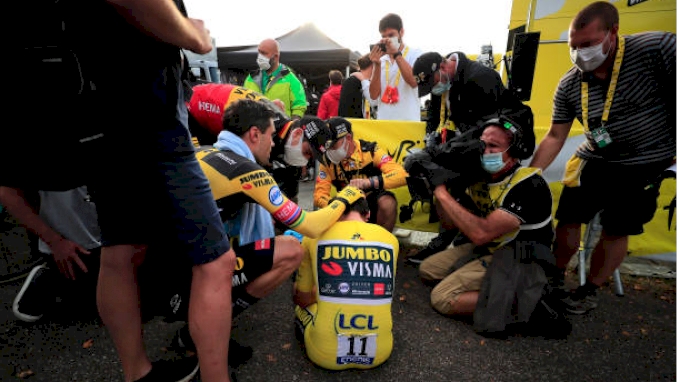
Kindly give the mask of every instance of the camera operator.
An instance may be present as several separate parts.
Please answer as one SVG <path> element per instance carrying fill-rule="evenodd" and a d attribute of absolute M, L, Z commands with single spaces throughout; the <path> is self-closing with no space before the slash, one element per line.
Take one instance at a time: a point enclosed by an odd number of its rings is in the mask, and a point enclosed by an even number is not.
<path fill-rule="evenodd" d="M 475 138 L 481 133 L 477 128 L 482 123 L 498 113 L 503 108 L 521 108 L 522 104 L 504 85 L 498 72 L 478 62 L 469 60 L 463 52 L 453 52 L 443 58 L 438 52 L 428 52 L 421 55 L 413 64 L 413 74 L 418 84 L 419 98 L 431 93 L 431 100 L 427 123 L 426 145 L 431 146 L 452 139 L 460 134 L 473 130 L 477 130 Z M 454 238 L 456 231 L 444 230 L 416 255 L 407 259 L 411 263 L 419 263 L 425 258 L 446 248 Z M 435 199 L 435 205 L 439 203 Z"/>
<path fill-rule="evenodd" d="M 519 306 L 518 320 L 526 322 L 541 296 L 547 282 L 545 274 L 540 266 L 533 268 L 529 277 L 539 275 L 539 283 L 524 284 L 538 287 L 528 294 L 529 289 L 510 283 L 516 277 L 485 278 L 488 269 L 498 262 L 498 267 L 504 267 L 509 263 L 536 263 L 535 255 L 544 258 L 550 263 L 550 248 L 553 237 L 551 192 L 539 169 L 522 167 L 519 160 L 529 158 L 535 145 L 533 130 L 533 117 L 529 108 L 512 114 L 513 120 L 505 113 L 482 124 L 481 140 L 484 147 L 480 166 L 488 173 L 486 179 L 467 187 L 467 193 L 474 206 L 474 212 L 463 206 L 449 191 L 446 184 L 454 184 L 464 177 L 457 173 L 434 163 L 418 163 L 408 167 L 410 176 L 421 174 L 426 177 L 435 196 L 441 203 L 444 218 L 472 241 L 440 252 L 424 260 L 420 266 L 420 275 L 423 280 L 438 282 L 431 294 L 432 307 L 444 315 L 472 315 L 478 306 L 478 299 L 495 302 L 485 313 L 503 321 L 512 316 L 511 312 L 502 310 Z M 514 293 L 504 293 L 510 300 L 479 294 L 484 281 L 491 283 L 489 288 L 492 294 L 501 284 L 506 292 L 512 288 L 519 288 Z"/>

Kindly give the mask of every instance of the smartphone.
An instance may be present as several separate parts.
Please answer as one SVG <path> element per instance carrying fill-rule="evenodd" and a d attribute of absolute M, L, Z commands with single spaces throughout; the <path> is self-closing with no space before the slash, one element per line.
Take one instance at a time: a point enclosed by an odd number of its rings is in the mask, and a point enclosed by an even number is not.
<path fill-rule="evenodd" d="M 386 44 L 384 43 L 379 43 L 378 45 L 381 51 L 385 52 L 386 50 Z M 375 44 L 370 44 L 369 47 L 370 51 L 372 51 L 375 46 Z"/>

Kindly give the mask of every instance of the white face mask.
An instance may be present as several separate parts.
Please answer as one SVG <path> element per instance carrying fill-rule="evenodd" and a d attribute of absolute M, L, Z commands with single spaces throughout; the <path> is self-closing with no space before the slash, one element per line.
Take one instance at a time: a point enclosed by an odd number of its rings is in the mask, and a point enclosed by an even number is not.
<path fill-rule="evenodd" d="M 306 166 L 309 160 L 303 155 L 302 148 L 303 138 L 303 134 L 300 134 L 298 139 L 293 143 L 293 134 L 291 133 L 284 147 L 284 155 L 283 160 L 288 164 L 295 167 L 301 167 Z"/>
<path fill-rule="evenodd" d="M 570 57 L 572 62 L 583 72 L 591 72 L 599 67 L 607 58 L 611 49 L 611 43 L 608 52 L 604 53 L 602 48 L 605 40 L 607 40 L 609 36 L 609 31 L 602 42 L 593 46 L 582 48 L 570 48 Z"/>
<path fill-rule="evenodd" d="M 269 70 L 271 67 L 271 59 L 265 56 L 260 53 L 258 53 L 257 59 L 256 61 L 258 65 L 258 67 L 262 70 Z"/>
<path fill-rule="evenodd" d="M 326 155 L 330 161 L 334 164 L 338 164 L 347 157 L 348 146 L 348 142 L 345 138 L 345 142 L 341 148 L 334 150 L 328 150 L 326 151 Z"/>
<path fill-rule="evenodd" d="M 390 37 L 390 42 L 392 46 L 398 50 L 400 45 L 399 37 L 397 36 L 393 36 L 395 37 Z"/>

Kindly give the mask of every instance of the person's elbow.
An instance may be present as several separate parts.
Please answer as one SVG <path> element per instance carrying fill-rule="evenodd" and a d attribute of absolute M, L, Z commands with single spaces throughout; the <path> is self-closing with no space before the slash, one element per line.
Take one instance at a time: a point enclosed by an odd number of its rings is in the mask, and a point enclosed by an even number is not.
<path fill-rule="evenodd" d="M 493 238 L 486 230 L 480 227 L 474 229 L 469 232 L 465 234 L 475 246 L 480 246 L 489 243 Z"/>

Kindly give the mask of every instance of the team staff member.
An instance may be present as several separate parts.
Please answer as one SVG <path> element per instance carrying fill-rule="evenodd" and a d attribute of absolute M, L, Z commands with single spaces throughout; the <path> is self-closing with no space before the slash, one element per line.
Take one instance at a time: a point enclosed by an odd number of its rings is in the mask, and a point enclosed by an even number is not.
<path fill-rule="evenodd" d="M 593 252 L 589 276 L 586 283 L 575 290 L 565 301 L 571 314 L 582 314 L 597 306 L 597 290 L 620 265 L 627 254 L 629 235 L 643 234 L 643 225 L 654 217 L 658 192 L 657 177 L 673 163 L 676 153 L 676 34 L 668 32 L 649 32 L 626 36 L 619 35 L 619 16 L 616 7 L 608 2 L 600 1 L 586 6 L 573 18 L 569 31 L 569 47 L 574 66 L 562 78 L 555 92 L 552 125 L 536 151 L 530 166 L 545 168 L 551 164 L 562 148 L 575 118 L 583 125 L 586 139 L 567 163 L 561 196 L 556 214 L 557 223 L 555 249 L 558 267 L 565 270 L 570 259 L 580 246 L 581 227 L 601 211 L 602 234 Z"/>
<path fill-rule="evenodd" d="M 296 333 L 304 344 L 309 359 L 320 367 L 333 370 L 373 368 L 385 362 L 390 356 L 393 345 L 391 306 L 394 291 L 399 243 L 395 236 L 378 225 L 367 223 L 370 213 L 367 201 L 363 197 L 351 205 L 342 218 L 318 239 L 303 238 L 303 244 L 305 255 L 296 277 L 294 297 L 296 316 Z"/>
<path fill-rule="evenodd" d="M 264 103 L 275 113 L 274 122 L 276 132 L 273 138 L 274 142 L 269 161 L 263 165 L 274 177 L 283 193 L 289 198 L 296 201 L 299 190 L 300 169 L 305 166 L 311 158 L 311 150 L 309 140 L 302 132 L 307 124 L 320 125 L 321 121 L 312 117 L 306 117 L 301 120 L 291 120 L 274 102 L 269 100 L 261 94 L 253 90 L 230 84 L 211 84 L 193 86 L 191 100 L 186 104 L 189 111 L 189 126 L 196 146 L 212 144 L 216 141 L 218 135 L 223 129 L 222 123 L 223 111 L 232 103 L 241 99 L 253 99 Z"/>
<path fill-rule="evenodd" d="M 257 63 L 259 70 L 247 76 L 244 82 L 243 86 L 262 94 L 269 99 L 273 100 L 276 99 L 282 101 L 285 106 L 285 114 L 295 119 L 302 118 L 307 109 L 307 101 L 304 87 L 300 81 L 290 68 L 280 62 L 280 49 L 279 42 L 273 39 L 265 39 L 258 45 L 258 52 Z"/>
<path fill-rule="evenodd" d="M 326 126 L 330 138 L 325 145 L 325 156 L 330 163 L 325 162 L 321 164 L 317 178 L 314 193 L 314 206 L 319 207 L 325 207 L 331 198 L 331 185 L 339 190 L 348 185 L 356 186 L 366 192 L 371 210 L 371 222 L 376 223 L 391 232 L 396 222 L 397 212 L 397 200 L 393 193 L 386 190 L 406 185 L 407 174 L 404 168 L 393 160 L 390 155 L 375 142 L 370 142 L 354 139 L 352 134 L 351 123 L 342 117 L 335 117 L 328 120 Z"/>
<path fill-rule="evenodd" d="M 273 291 L 297 269 L 302 257 L 302 249 L 295 238 L 284 236 L 275 236 L 272 217 L 290 228 L 310 237 L 317 237 L 338 219 L 348 204 L 361 197 L 363 193 L 355 187 L 347 187 L 324 209 L 313 212 L 306 212 L 282 193 L 274 179 L 260 164 L 268 160 L 272 144 L 274 114 L 264 103 L 243 98 L 229 105 L 224 114 L 224 130 L 219 136 L 214 148 L 197 151 L 197 158 L 210 183 L 211 190 L 230 238 L 238 238 L 238 243 L 232 242 L 237 255 L 237 264 L 233 279 L 233 301 L 232 316 L 236 316 L 253 304 Z M 185 345 L 190 342 L 187 330 L 180 330 L 179 335 Z M 324 131 L 310 129 L 305 132 L 313 139 Z"/>

